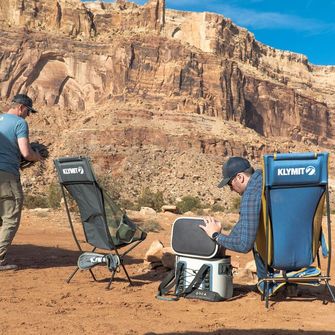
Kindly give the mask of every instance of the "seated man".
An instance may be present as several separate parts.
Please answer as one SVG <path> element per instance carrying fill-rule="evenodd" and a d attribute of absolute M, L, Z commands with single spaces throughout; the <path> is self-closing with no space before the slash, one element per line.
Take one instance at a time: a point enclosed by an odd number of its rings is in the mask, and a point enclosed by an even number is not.
<path fill-rule="evenodd" d="M 230 157 L 224 164 L 222 169 L 223 179 L 217 187 L 221 188 L 228 185 L 232 191 L 236 192 L 241 196 L 240 215 L 239 220 L 231 231 L 229 235 L 222 234 L 220 222 L 211 217 L 205 218 L 205 226 L 200 226 L 207 234 L 211 238 L 222 247 L 237 252 L 246 253 L 253 249 L 257 270 L 257 275 L 259 279 L 266 277 L 266 272 L 265 265 L 260 256 L 253 247 L 256 239 L 260 218 L 262 189 L 262 171 L 253 169 L 248 160 L 241 157 Z"/>

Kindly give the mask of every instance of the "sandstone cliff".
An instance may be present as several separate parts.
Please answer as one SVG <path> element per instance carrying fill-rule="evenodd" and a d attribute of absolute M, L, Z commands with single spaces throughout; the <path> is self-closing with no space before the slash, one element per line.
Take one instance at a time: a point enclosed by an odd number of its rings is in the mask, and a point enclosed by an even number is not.
<path fill-rule="evenodd" d="M 258 164 L 260 155 L 272 150 L 320 150 L 321 146 L 331 147 L 335 139 L 333 127 L 335 114 L 335 67 L 321 67 L 310 64 L 305 56 L 273 49 L 256 41 L 252 33 L 233 24 L 230 19 L 217 14 L 180 12 L 166 9 L 164 0 L 150 0 L 143 6 L 119 0 L 114 3 L 82 3 L 78 0 L 0 0 L 0 99 L 3 107 L 18 92 L 25 92 L 34 98 L 40 110 L 39 115 L 32 118 L 32 136 L 49 144 L 53 156 L 87 154 L 94 158 L 101 173 L 110 173 L 120 178 L 129 197 L 135 197 L 146 184 L 156 189 L 163 189 L 173 197 L 192 193 L 210 201 L 223 198 L 215 187 L 220 174 L 219 166 L 226 155 L 243 155 L 252 159 Z M 40 184 L 49 182 L 44 169 L 35 172 Z M 45 171 L 52 171 L 52 163 L 48 160 Z M 26 178 L 27 187 L 31 184 L 31 178 Z"/>

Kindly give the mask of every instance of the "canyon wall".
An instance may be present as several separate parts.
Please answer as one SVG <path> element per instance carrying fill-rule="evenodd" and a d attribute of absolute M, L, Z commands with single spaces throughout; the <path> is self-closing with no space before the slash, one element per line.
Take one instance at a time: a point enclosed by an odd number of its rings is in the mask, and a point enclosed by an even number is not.
<path fill-rule="evenodd" d="M 209 185 L 215 185 L 220 176 L 220 164 L 226 156 L 241 155 L 257 162 L 263 153 L 279 150 L 318 150 L 322 147 L 330 148 L 334 144 L 335 86 L 335 68 L 331 66 L 313 66 L 305 56 L 274 49 L 256 41 L 252 33 L 235 25 L 229 18 L 211 13 L 193 13 L 165 9 L 165 0 L 150 0 L 143 6 L 120 0 L 111 3 L 95 2 L 83 3 L 78 0 L 0 0 L 0 107 L 4 108 L 17 92 L 28 93 L 33 99 L 40 112 L 30 120 L 33 137 L 49 145 L 52 156 L 85 154 L 95 158 L 99 172 L 121 176 L 127 194 L 138 195 L 144 183 L 158 189 L 163 188 L 176 195 L 190 192 L 207 199 L 222 199 L 216 188 L 207 192 Z M 36 178 L 42 184 L 49 183 L 43 173 L 36 170 L 33 179 L 26 178 L 25 182 L 29 187 Z M 52 171 L 52 161 L 46 164 L 46 171 Z"/>
<path fill-rule="evenodd" d="M 254 129 L 262 135 L 289 136 L 298 140 L 309 134 L 316 143 L 325 143 L 334 138 L 333 127 L 334 109 L 335 71 L 333 67 L 316 67 L 310 64 L 305 56 L 273 49 L 256 41 L 252 33 L 233 24 L 231 20 L 217 14 L 180 12 L 165 9 L 165 0 L 152 0 L 143 6 L 119 0 L 114 3 L 93 2 L 84 4 L 77 0 L 42 0 L 38 1 L 12 0 L 8 1 L 0 0 L 1 46 L 0 70 L 1 82 L 0 96 L 4 101 L 20 91 L 28 92 L 40 105 L 51 106 L 57 105 L 63 108 L 82 109 L 99 102 L 129 96 L 149 102 L 161 101 L 161 108 L 208 115 L 227 120 L 234 120 Z"/>

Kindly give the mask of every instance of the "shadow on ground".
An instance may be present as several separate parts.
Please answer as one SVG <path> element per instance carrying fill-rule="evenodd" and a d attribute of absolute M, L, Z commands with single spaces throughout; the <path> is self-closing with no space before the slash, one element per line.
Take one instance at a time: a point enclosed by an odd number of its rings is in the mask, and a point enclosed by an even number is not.
<path fill-rule="evenodd" d="M 21 269 L 32 268 L 48 268 L 57 267 L 76 266 L 78 257 L 79 257 L 80 253 L 79 251 L 70 250 L 56 247 L 51 247 L 41 246 L 29 244 L 24 244 L 20 245 L 12 245 L 9 250 L 7 258 L 9 262 L 17 264 Z M 128 255 L 124 258 L 125 260 L 125 264 L 141 264 L 143 260 Z M 96 252 L 107 253 L 103 251 L 101 251 Z"/>
<path fill-rule="evenodd" d="M 163 333 L 149 332 L 144 334 L 147 335 L 180 335 L 184 334 L 191 335 L 200 335 L 204 334 L 213 335 L 253 335 L 301 335 L 299 334 L 307 335 L 330 335 L 335 334 L 335 331 L 308 331 L 300 329 L 296 330 L 279 329 L 250 329 L 246 330 L 232 329 L 220 329 L 220 330 L 205 332 L 195 332 L 191 331 L 181 332 L 171 332 Z"/>
<path fill-rule="evenodd" d="M 18 265 L 20 269 L 38 269 L 62 267 L 71 267 L 74 271 L 80 252 L 56 247 L 51 247 L 28 244 L 23 244 L 19 245 L 12 245 L 8 253 L 8 261 Z M 299 292 L 298 296 L 288 297 L 286 289 L 280 290 L 276 296 L 270 299 L 270 306 L 279 303 L 284 300 L 289 301 L 301 300 L 306 301 L 310 300 L 331 301 L 330 295 L 323 285 L 316 287 L 299 286 Z M 138 265 L 139 272 L 131 275 L 134 286 L 142 286 L 153 282 L 157 282 L 157 289 L 160 282 L 166 277 L 168 272 L 163 268 L 148 271 L 144 269 L 141 271 L 140 265 L 143 264 L 143 259 L 141 259 L 127 255 L 124 259 L 125 266 L 132 265 Z M 234 296 L 229 300 L 235 300 L 240 299 L 246 296 L 251 292 L 256 291 L 255 285 L 241 285 L 234 282 Z M 110 278 L 110 273 L 107 269 L 102 274 L 103 278 L 98 274 L 99 282 L 108 282 Z M 128 281 L 122 268 L 118 274 L 117 272 L 114 281 Z M 96 273 L 96 268 L 106 267 L 106 265 L 94 267 L 92 272 Z M 86 275 L 90 276 L 88 270 Z M 335 288 L 332 286 L 333 293 Z"/>

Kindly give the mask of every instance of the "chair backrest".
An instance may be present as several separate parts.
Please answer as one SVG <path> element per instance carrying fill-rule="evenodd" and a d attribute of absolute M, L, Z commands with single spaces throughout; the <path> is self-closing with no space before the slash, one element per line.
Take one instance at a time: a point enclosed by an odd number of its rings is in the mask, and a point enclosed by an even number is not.
<path fill-rule="evenodd" d="M 110 250 L 114 249 L 117 239 L 111 235 L 106 216 L 105 203 L 105 193 L 99 185 L 92 170 L 90 162 L 88 158 L 79 156 L 80 157 L 66 157 L 57 159 L 54 161 L 58 176 L 61 186 L 65 188 L 71 196 L 76 201 L 80 214 L 84 230 L 86 241 L 95 247 Z M 108 205 L 110 222 L 115 224 L 115 231 L 122 220 L 123 213 L 117 206 L 111 209 Z M 66 207 L 69 215 L 67 203 Z M 66 202 L 65 193 L 64 198 Z"/>
<path fill-rule="evenodd" d="M 265 155 L 263 163 L 263 180 L 264 190 L 262 202 L 262 212 L 260 225 L 256 242 L 256 246 L 262 257 L 271 266 L 277 269 L 288 270 L 295 270 L 310 266 L 313 262 L 320 246 L 321 232 L 321 224 L 326 192 L 328 192 L 328 153 L 291 153 L 287 154 L 279 154 Z M 267 221 L 268 223 L 268 234 L 266 233 Z"/>

